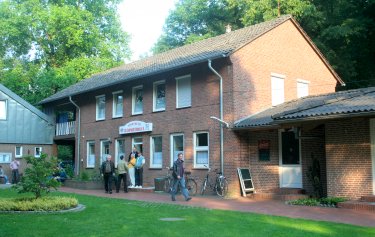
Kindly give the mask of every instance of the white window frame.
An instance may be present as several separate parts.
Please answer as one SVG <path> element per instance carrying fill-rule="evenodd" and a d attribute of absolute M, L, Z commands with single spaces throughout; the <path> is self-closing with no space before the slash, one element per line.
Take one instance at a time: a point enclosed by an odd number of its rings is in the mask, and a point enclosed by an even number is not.
<path fill-rule="evenodd" d="M 105 162 L 107 157 L 105 156 L 104 158 L 104 155 L 109 155 L 110 153 L 110 141 L 107 139 L 102 139 L 104 140 L 100 140 L 100 163 L 104 162 L 104 160 Z M 105 153 L 104 148 L 105 148 L 104 145 L 107 144 L 108 142 L 108 153 Z"/>
<path fill-rule="evenodd" d="M 100 96 L 96 96 L 96 121 L 98 121 L 105 120 L 106 108 L 105 109 L 106 105 L 105 107 L 106 103 L 106 100 L 105 95 L 98 95 Z M 104 110 L 103 117 L 99 117 L 100 113 L 99 115 L 99 103 L 100 99 L 101 99 L 104 98 Z"/>
<path fill-rule="evenodd" d="M 162 159 L 162 161 L 160 165 L 155 165 L 154 163 L 154 159 L 155 147 L 154 138 L 161 138 L 161 145 L 163 141 L 163 140 L 161 135 L 156 135 L 158 136 L 151 136 L 150 139 L 150 168 L 162 168 L 163 164 L 163 145 L 161 149 L 162 149 L 161 153 Z"/>
<path fill-rule="evenodd" d="M 201 131 L 203 132 L 195 132 L 193 136 L 194 140 L 193 139 L 194 153 L 194 168 L 208 168 L 209 166 L 209 132 L 205 131 Z M 207 163 L 203 164 L 198 164 L 197 161 L 197 152 L 200 151 L 207 151 Z M 198 147 L 196 143 L 198 133 L 199 134 L 207 134 L 207 146 L 202 146 Z"/>
<path fill-rule="evenodd" d="M 305 80 L 299 79 L 297 79 L 297 98 L 299 98 L 304 97 L 309 95 L 309 86 L 310 82 Z"/>
<path fill-rule="evenodd" d="M 7 100 L 0 100 L 0 120 L 6 120 L 7 118 Z"/>
<path fill-rule="evenodd" d="M 187 75 L 186 75 L 174 78 L 176 79 L 176 108 L 184 108 L 191 107 L 192 103 L 192 94 L 191 79 L 191 75 L 189 74 Z M 189 80 L 189 93 L 190 93 L 189 97 L 190 100 L 188 104 L 180 105 L 179 96 L 180 90 L 180 83 L 184 80 Z"/>
<path fill-rule="evenodd" d="M 143 113 L 143 99 L 144 95 L 143 90 L 143 86 L 141 85 L 139 86 L 133 87 L 132 90 L 132 115 L 144 114 Z M 142 90 L 142 111 L 136 112 L 135 109 L 136 97 L 135 99 L 136 93 L 137 90 Z"/>
<path fill-rule="evenodd" d="M 154 82 L 153 87 L 153 112 L 164 111 L 166 110 L 166 85 L 165 80 L 161 80 L 161 81 Z M 163 85 L 163 83 L 165 88 L 164 103 L 164 107 L 162 108 L 156 108 L 157 104 L 157 89 L 159 85 Z"/>
<path fill-rule="evenodd" d="M 125 143 L 125 139 L 123 138 L 121 139 L 116 139 L 115 142 L 116 146 L 115 147 L 115 166 L 117 169 L 117 165 L 120 160 L 120 156 L 123 155 L 124 157 L 124 162 L 126 159 L 126 154 Z M 120 141 L 123 142 L 123 153 L 120 153 Z"/>
<path fill-rule="evenodd" d="M 34 150 L 34 157 L 39 158 L 41 156 L 42 152 L 42 147 L 35 147 Z M 37 151 L 39 148 L 39 153 L 37 153 Z"/>
<path fill-rule="evenodd" d="M 285 77 L 286 76 L 275 73 L 271 73 L 271 90 L 272 102 L 272 106 L 275 106 L 281 104 L 285 102 Z"/>
<path fill-rule="evenodd" d="M 174 140 L 173 138 L 177 136 L 182 136 L 183 138 L 183 149 L 182 154 L 183 152 L 183 156 L 185 159 L 185 138 L 183 133 L 174 133 L 176 134 L 171 134 L 170 137 L 170 166 L 172 166 L 174 162 L 177 158 L 177 153 L 175 156 L 174 151 Z M 180 150 L 179 152 L 181 152 Z"/>
<path fill-rule="evenodd" d="M 1 152 L 0 155 L 0 163 L 11 163 L 12 159 L 12 153 Z M 7 159 L 4 158 L 8 157 L 7 158 Z"/>
<path fill-rule="evenodd" d="M 86 161 L 86 167 L 89 168 L 94 168 L 95 166 L 96 160 L 95 151 L 95 141 L 87 141 L 87 149 L 86 154 L 87 152 Z M 90 158 L 90 154 L 91 155 L 94 155 L 94 160 L 93 164 L 90 164 L 89 162 Z M 94 147 L 94 153 L 92 154 L 90 152 L 90 150 L 91 152 L 90 147 L 92 144 Z"/>
<path fill-rule="evenodd" d="M 15 157 L 17 158 L 21 158 L 23 155 L 23 147 L 21 146 L 16 146 L 15 149 Z M 19 148 L 19 152 L 20 151 L 18 155 L 17 150 L 17 148 Z"/>
<path fill-rule="evenodd" d="M 123 106 L 124 100 L 123 91 L 121 90 L 119 91 L 117 91 L 112 93 L 113 95 L 113 105 L 112 114 L 112 118 L 118 118 L 123 117 Z M 122 100 L 121 113 L 119 113 L 117 114 L 118 111 L 116 110 L 118 106 L 117 107 L 118 103 L 118 96 L 122 96 Z"/>
<path fill-rule="evenodd" d="M 142 149 L 143 149 L 143 137 L 141 136 L 134 136 L 136 137 L 132 137 L 132 148 L 136 146 L 141 145 Z M 135 142 L 135 139 L 142 139 L 142 142 Z M 137 148 L 138 153 L 139 152 L 142 152 L 143 154 L 143 150 L 140 150 Z"/>

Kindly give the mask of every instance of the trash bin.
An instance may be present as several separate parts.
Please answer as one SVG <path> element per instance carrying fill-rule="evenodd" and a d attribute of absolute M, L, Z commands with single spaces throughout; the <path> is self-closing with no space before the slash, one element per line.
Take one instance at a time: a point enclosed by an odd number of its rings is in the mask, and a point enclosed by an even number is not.
<path fill-rule="evenodd" d="M 164 191 L 164 189 L 165 177 L 158 177 L 160 178 L 155 178 L 154 180 L 155 184 L 155 188 L 154 191 L 158 191 L 160 192 Z"/>

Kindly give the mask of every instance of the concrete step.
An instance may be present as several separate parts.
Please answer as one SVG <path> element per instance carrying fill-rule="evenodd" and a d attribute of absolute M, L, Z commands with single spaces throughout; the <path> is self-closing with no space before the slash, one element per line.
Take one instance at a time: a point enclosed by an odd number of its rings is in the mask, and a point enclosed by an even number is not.
<path fill-rule="evenodd" d="M 339 208 L 343 208 L 359 210 L 375 212 L 375 202 L 356 201 L 345 201 L 347 202 L 342 202 L 337 205 Z"/>
<path fill-rule="evenodd" d="M 308 195 L 300 194 L 289 194 L 271 193 L 254 193 L 246 195 L 250 198 L 252 198 L 256 200 L 278 200 L 287 201 L 301 199 L 308 198 Z"/>
<path fill-rule="evenodd" d="M 129 188 L 128 186 L 128 191 L 133 192 L 140 192 L 149 193 L 153 193 L 155 189 L 155 187 L 147 187 L 137 188 L 133 187 L 135 188 Z"/>

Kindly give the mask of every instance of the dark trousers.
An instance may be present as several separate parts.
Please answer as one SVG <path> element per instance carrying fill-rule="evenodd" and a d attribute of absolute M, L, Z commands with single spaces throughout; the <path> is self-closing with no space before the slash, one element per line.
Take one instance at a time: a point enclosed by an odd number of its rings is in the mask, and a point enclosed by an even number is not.
<path fill-rule="evenodd" d="M 123 180 L 124 186 L 124 192 L 128 192 L 127 176 L 127 173 L 123 173 L 125 174 L 120 174 L 119 173 L 116 187 L 116 191 L 119 192 L 121 185 L 121 180 Z"/>
<path fill-rule="evenodd" d="M 143 186 L 143 168 L 135 168 L 135 186 Z"/>
<path fill-rule="evenodd" d="M 104 176 L 104 181 L 105 191 L 108 192 L 112 192 L 112 173 L 105 173 Z"/>
<path fill-rule="evenodd" d="M 17 184 L 18 182 L 19 177 L 19 173 L 18 169 L 14 169 L 16 170 L 12 170 L 12 184 Z"/>

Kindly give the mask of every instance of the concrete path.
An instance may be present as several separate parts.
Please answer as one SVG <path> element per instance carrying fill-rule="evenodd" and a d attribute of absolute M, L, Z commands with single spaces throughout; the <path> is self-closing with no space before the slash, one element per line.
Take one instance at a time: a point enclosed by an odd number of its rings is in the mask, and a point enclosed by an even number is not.
<path fill-rule="evenodd" d="M 213 209 L 234 210 L 244 212 L 248 212 L 295 218 L 342 223 L 362 226 L 375 227 L 375 213 L 370 211 L 362 211 L 349 209 L 317 207 L 297 206 L 290 206 L 281 201 L 269 200 L 260 201 L 242 197 L 237 199 L 223 199 L 216 196 L 195 196 L 191 201 L 186 202 L 181 195 L 177 195 L 177 202 L 172 202 L 170 196 L 164 193 L 148 192 L 135 192 L 106 194 L 101 190 L 82 190 L 62 187 L 58 190 L 63 192 L 114 198 L 122 199 L 135 200 L 150 202 L 175 204 L 176 205 L 186 205 Z"/>

